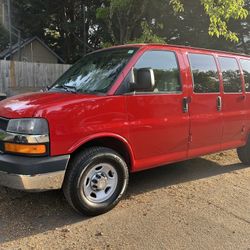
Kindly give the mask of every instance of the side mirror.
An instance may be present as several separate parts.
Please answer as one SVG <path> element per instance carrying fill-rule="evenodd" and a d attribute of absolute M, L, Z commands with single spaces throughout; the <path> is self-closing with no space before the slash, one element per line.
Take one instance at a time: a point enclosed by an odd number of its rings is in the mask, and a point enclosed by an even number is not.
<path fill-rule="evenodd" d="M 0 93 L 0 101 L 1 101 L 7 98 L 7 95 L 4 93 Z"/>
<path fill-rule="evenodd" d="M 50 88 L 50 86 L 46 86 L 44 87 L 39 91 L 42 92 L 48 92 L 48 91 Z"/>
<path fill-rule="evenodd" d="M 131 90 L 133 91 L 144 92 L 148 92 L 153 91 L 153 90 L 155 86 L 155 79 L 154 72 L 152 68 L 140 68 L 142 69 L 134 70 L 133 70 L 135 82 L 131 84 Z"/>

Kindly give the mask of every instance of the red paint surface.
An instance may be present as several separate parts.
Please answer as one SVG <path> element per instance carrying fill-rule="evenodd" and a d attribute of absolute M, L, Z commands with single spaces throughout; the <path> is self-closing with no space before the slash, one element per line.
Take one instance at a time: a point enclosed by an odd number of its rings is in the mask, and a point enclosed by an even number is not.
<path fill-rule="evenodd" d="M 8 118 L 35 117 L 42 117 L 48 120 L 50 129 L 51 151 L 51 156 L 70 154 L 86 143 L 96 138 L 112 137 L 125 144 L 131 159 L 131 171 L 137 171 L 218 151 L 225 149 L 237 147 L 245 144 L 250 128 L 250 93 L 229 94 L 223 94 L 222 79 L 220 75 L 220 94 L 194 94 L 192 88 L 192 78 L 187 53 L 191 52 L 211 54 L 217 59 L 218 55 L 228 55 L 228 53 L 164 45 L 135 45 L 141 47 L 120 75 L 107 95 L 103 96 L 87 95 L 67 93 L 31 93 L 10 98 L 0 103 L 0 116 Z M 130 70 L 144 51 L 153 50 L 168 50 L 175 51 L 179 62 L 183 90 L 181 94 L 114 95 L 116 91 Z M 182 101 L 184 97 L 190 98 L 189 113 L 184 113 L 182 107 Z M 222 96 L 222 110 L 218 111 L 216 107 L 217 96 Z M 238 55 L 229 54 L 238 60 L 246 57 Z"/>

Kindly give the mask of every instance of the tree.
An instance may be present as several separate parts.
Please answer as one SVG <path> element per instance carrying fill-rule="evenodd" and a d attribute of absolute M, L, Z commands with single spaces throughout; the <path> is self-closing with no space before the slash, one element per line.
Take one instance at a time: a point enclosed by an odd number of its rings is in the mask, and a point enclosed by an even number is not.
<path fill-rule="evenodd" d="M 23 38 L 37 35 L 43 40 L 68 63 L 73 63 L 84 54 L 93 50 L 115 44 L 122 44 L 130 42 L 162 42 L 228 50 L 235 51 L 249 51 L 250 45 L 248 39 L 250 28 L 250 19 L 245 17 L 250 7 L 249 0 L 204 0 L 156 0 L 152 1 L 148 0 L 42 0 L 14 0 L 13 5 L 14 12 L 13 19 L 14 26 L 21 30 Z"/>
<path fill-rule="evenodd" d="M 105 4 L 107 5 L 103 4 L 100 8 L 97 9 L 97 15 L 96 13 L 97 18 L 103 20 L 110 35 L 110 42 L 114 44 L 123 44 L 127 42 L 133 38 L 136 27 L 141 25 L 141 21 L 142 21 L 146 10 L 150 1 L 148 0 L 110 0 Z"/>
<path fill-rule="evenodd" d="M 247 18 L 243 20 L 239 20 L 232 22 L 230 22 L 230 29 L 235 30 L 239 39 L 239 41 L 236 46 L 236 51 L 241 52 L 248 54 L 250 53 L 250 16 L 249 14 Z M 250 10 L 250 1 L 248 0 L 246 0 L 245 4 L 245 8 L 248 10 Z"/>
<path fill-rule="evenodd" d="M 104 2 L 100 0 L 90 0 L 86 1 L 78 0 L 56 0 L 52 1 L 48 0 L 40 1 L 42 0 L 21 0 L 19 1 L 14 1 L 14 9 L 15 11 L 13 15 L 15 24 L 22 32 L 23 38 L 36 35 L 46 42 L 46 43 L 69 63 L 73 62 L 83 55 L 85 52 L 89 52 L 95 49 L 99 46 L 100 42 L 97 36 L 98 34 L 99 28 L 96 24 L 96 10 Z"/>
<path fill-rule="evenodd" d="M 239 40 L 236 33 L 228 29 L 228 24 L 231 19 L 236 20 L 241 19 L 245 19 L 248 15 L 248 11 L 244 8 L 245 4 L 245 0 L 199 0 L 209 18 L 210 23 L 208 33 L 209 31 L 209 35 L 219 37 L 221 36 L 232 41 L 237 41 Z M 171 3 L 175 11 L 176 12 L 183 12 L 184 10 L 183 0 L 170 0 L 170 5 Z"/>
<path fill-rule="evenodd" d="M 0 26 L 0 51 L 5 50 L 3 49 L 7 48 L 9 41 L 9 37 L 8 33 L 1 24 Z"/>
<path fill-rule="evenodd" d="M 102 5 L 102 7 L 97 10 L 97 17 L 105 20 L 107 26 L 113 43 L 118 43 L 122 44 L 134 39 L 133 38 L 135 30 L 145 18 L 150 22 L 155 19 L 158 19 L 159 15 L 165 14 L 165 18 L 169 18 L 166 12 L 170 12 L 168 6 L 171 6 L 177 18 L 186 11 L 185 6 L 190 1 L 178 0 L 168 0 L 170 1 L 162 0 L 151 1 L 145 0 L 109 0 L 106 5 Z M 230 20 L 234 20 L 245 19 L 249 12 L 244 8 L 245 2 L 244 0 L 200 0 L 199 5 L 196 0 L 192 8 L 202 7 L 204 12 L 205 20 L 209 20 L 208 30 L 208 34 L 217 38 L 222 37 L 226 38 L 228 40 L 237 42 L 239 40 L 236 33 L 230 30 L 228 26 Z M 156 5 L 165 7 L 161 9 L 158 8 L 158 12 L 148 20 L 147 12 Z"/>
<path fill-rule="evenodd" d="M 168 43 L 199 47 L 236 51 L 236 43 L 222 38 L 218 38 L 215 36 L 211 36 L 208 34 L 209 24 L 209 18 L 206 13 L 202 5 L 197 4 L 197 0 L 190 0 L 185 2 L 183 6 L 185 11 L 180 13 L 176 13 L 172 8 L 169 8 L 169 3 L 161 0 L 161 4 L 156 4 L 150 8 L 150 16 L 156 16 L 156 22 L 162 24 L 162 29 L 158 29 L 157 35 L 161 37 L 165 37 L 165 41 Z M 230 28 L 234 31 L 238 31 L 236 21 L 230 21 Z M 166 12 L 162 12 L 161 9 L 166 9 Z M 231 26 L 231 23 L 235 24 L 235 26 Z"/>

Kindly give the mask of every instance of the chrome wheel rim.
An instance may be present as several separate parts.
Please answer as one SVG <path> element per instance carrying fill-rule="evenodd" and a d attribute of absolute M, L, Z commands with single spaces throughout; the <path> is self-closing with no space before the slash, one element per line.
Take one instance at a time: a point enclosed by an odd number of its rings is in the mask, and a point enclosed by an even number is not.
<path fill-rule="evenodd" d="M 100 203 L 105 201 L 109 199 L 114 193 L 116 189 L 118 181 L 118 175 L 116 170 L 111 164 L 105 163 L 101 163 L 94 166 L 90 169 L 88 171 L 84 179 L 82 184 L 83 186 L 83 192 L 86 198 L 91 202 L 96 203 Z"/>

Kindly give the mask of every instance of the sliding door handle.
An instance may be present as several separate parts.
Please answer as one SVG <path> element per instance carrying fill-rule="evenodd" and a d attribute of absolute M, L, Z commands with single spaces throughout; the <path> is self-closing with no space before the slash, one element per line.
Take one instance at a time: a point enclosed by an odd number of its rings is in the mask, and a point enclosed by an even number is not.
<path fill-rule="evenodd" d="M 222 110 L 222 100 L 221 96 L 218 96 L 217 99 L 217 110 L 220 111 Z"/>
<path fill-rule="evenodd" d="M 188 97 L 184 97 L 183 100 L 182 107 L 183 105 L 183 111 L 184 113 L 188 113 L 189 111 L 189 98 Z"/>

